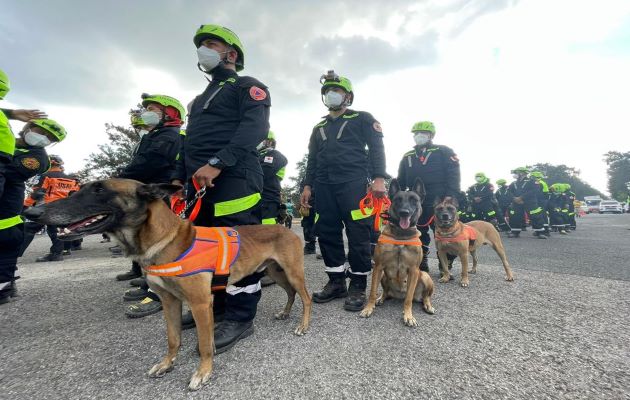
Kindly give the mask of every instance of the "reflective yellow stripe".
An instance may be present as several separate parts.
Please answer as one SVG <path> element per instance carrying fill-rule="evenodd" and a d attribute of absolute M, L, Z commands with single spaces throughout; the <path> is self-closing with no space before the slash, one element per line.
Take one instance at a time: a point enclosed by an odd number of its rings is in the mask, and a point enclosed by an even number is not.
<path fill-rule="evenodd" d="M 275 218 L 266 218 L 262 219 L 262 224 L 265 225 L 269 225 L 276 224 L 277 222 Z"/>
<path fill-rule="evenodd" d="M 13 156 L 15 149 L 15 138 L 13 134 L 7 118 L 5 114 L 0 110 L 0 152 L 9 158 Z"/>
<path fill-rule="evenodd" d="M 542 212 L 542 208 L 540 207 L 539 207 L 535 209 L 530 211 L 531 216 L 532 215 L 537 214 L 541 212 Z"/>
<path fill-rule="evenodd" d="M 276 174 L 281 180 L 284 178 L 285 174 L 285 167 L 284 167 L 280 169 Z"/>
<path fill-rule="evenodd" d="M 319 214 L 317 212 L 315 215 L 314 223 L 318 223 L 317 222 L 319 218 Z"/>
<path fill-rule="evenodd" d="M 497 213 L 494 211 L 490 211 L 489 213 L 488 211 L 488 216 L 493 216 Z"/>
<path fill-rule="evenodd" d="M 351 216 L 353 220 L 359 220 L 363 219 L 368 218 L 372 215 L 372 209 L 367 209 L 363 210 L 367 213 L 365 215 L 362 213 L 360 209 L 354 210 L 351 211 Z"/>
<path fill-rule="evenodd" d="M 4 219 L 0 219 L 0 230 L 2 230 L 7 229 L 19 224 L 24 223 L 20 215 Z"/>
<path fill-rule="evenodd" d="M 256 205 L 260 201 L 261 197 L 261 193 L 254 193 L 254 194 L 244 197 L 232 200 L 221 202 L 215 204 L 215 210 L 214 214 L 216 217 L 221 216 L 235 214 L 242 211 L 246 210 Z"/>

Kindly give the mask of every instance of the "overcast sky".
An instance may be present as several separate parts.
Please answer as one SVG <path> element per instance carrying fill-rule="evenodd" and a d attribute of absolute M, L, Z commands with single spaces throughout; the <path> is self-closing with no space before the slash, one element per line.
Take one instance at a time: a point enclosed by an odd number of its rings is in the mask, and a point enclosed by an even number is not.
<path fill-rule="evenodd" d="M 161 1 L 43 1 L 23 0 L 4 3 L 0 15 L 0 66 L 9 76 L 13 88 L 0 107 L 40 108 L 68 129 L 68 139 L 49 151 L 64 157 L 68 171 L 81 169 L 84 158 L 106 139 L 104 123 L 128 124 L 128 110 L 139 102 L 141 92 L 170 94 L 186 104 L 208 84 L 197 66 L 192 38 L 199 25 L 210 22 L 227 26 L 239 35 L 246 50 L 244 74 L 254 76 L 269 86 L 272 100 L 271 125 L 278 139 L 278 149 L 289 158 L 289 175 L 295 174 L 295 163 L 305 154 L 311 129 L 326 112 L 319 95 L 319 76 L 330 68 L 352 80 L 355 90 L 354 109 L 370 112 L 383 124 L 389 174 L 396 175 L 401 156 L 414 145 L 410 129 L 416 120 L 433 120 L 438 131 L 434 142 L 452 147 L 461 159 L 463 188 L 473 183 L 475 172 L 484 172 L 492 179 L 509 178 L 513 167 L 540 162 L 568 165 L 580 169 L 583 179 L 606 192 L 606 166 L 601 157 L 608 150 L 630 151 L 630 1 L 549 0 L 321 1 Z M 22 124 L 12 123 L 16 133 Z"/>

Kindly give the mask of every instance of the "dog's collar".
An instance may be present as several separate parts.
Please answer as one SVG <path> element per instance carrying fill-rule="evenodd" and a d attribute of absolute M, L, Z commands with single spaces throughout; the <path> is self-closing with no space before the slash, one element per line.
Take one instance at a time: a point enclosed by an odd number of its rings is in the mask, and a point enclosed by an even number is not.
<path fill-rule="evenodd" d="M 458 228 L 452 233 L 443 234 L 436 230 L 435 234 L 435 239 L 442 242 L 457 242 L 475 240 L 476 238 L 476 234 L 475 230 L 471 227 L 460 222 L 458 224 Z"/>
<path fill-rule="evenodd" d="M 398 245 L 412 246 L 416 246 L 418 247 L 423 245 L 420 239 L 420 234 L 419 232 L 413 237 L 409 239 L 400 240 L 393 237 L 383 232 L 378 239 L 378 243 Z"/>

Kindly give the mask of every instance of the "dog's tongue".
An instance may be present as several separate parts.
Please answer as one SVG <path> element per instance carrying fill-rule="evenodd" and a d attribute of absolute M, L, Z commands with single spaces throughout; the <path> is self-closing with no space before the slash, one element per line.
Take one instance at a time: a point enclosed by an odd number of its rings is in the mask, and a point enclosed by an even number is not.
<path fill-rule="evenodd" d="M 401 219 L 400 218 L 399 224 L 402 229 L 408 229 L 410 225 L 410 217 L 406 217 Z"/>

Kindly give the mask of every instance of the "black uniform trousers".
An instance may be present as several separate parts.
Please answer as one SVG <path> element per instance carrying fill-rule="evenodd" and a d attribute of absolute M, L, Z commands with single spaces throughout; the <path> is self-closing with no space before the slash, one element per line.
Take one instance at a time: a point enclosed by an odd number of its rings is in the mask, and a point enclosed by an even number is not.
<path fill-rule="evenodd" d="M 534 201 L 525 201 L 524 204 L 520 204 L 512 203 L 509 213 L 509 223 L 512 231 L 520 231 L 525 229 L 525 213 L 528 213 L 533 230 L 539 232 L 544 231 L 543 209 Z"/>
<path fill-rule="evenodd" d="M 22 246 L 24 234 L 24 224 L 21 223 L 5 229 L 0 230 L 0 290 L 3 288 L 3 284 L 15 280 L 15 273 L 17 269 L 17 262 Z"/>
<path fill-rule="evenodd" d="M 359 210 L 359 202 L 367 194 L 367 178 L 338 184 L 315 183 L 315 192 L 317 193 L 316 210 L 319 215 L 317 223 L 317 234 L 326 272 L 331 278 L 349 273 L 351 278 L 365 279 L 371 270 L 370 237 L 370 223 L 372 219 L 367 216 L 363 216 Z M 348 258 L 349 268 L 347 272 L 345 264 L 346 257 L 344 249 L 343 233 L 344 227 L 348 241 Z"/>
<path fill-rule="evenodd" d="M 302 218 L 301 225 L 303 229 L 303 233 L 305 244 L 305 249 L 311 250 L 315 250 L 316 241 L 315 224 L 316 212 L 314 208 L 311 208 L 308 216 Z"/>
<path fill-rule="evenodd" d="M 225 203 L 240 200 L 262 193 L 263 185 L 263 175 L 243 168 L 238 170 L 228 169 L 222 172 L 213 182 L 215 186 L 207 189 L 206 195 L 202 199 L 202 204 L 198 215 L 194 222 L 196 226 L 213 227 L 235 227 L 239 225 L 251 225 L 260 224 L 260 201 L 248 208 L 237 211 L 238 207 L 232 210 L 226 209 Z M 214 301 L 213 310 L 216 315 L 223 314 L 225 319 L 244 322 L 254 320 L 256 313 L 257 305 L 261 297 L 260 279 L 265 273 L 255 273 L 224 289 L 214 292 Z M 193 184 L 189 183 L 188 197 L 190 201 L 195 194 Z"/>

